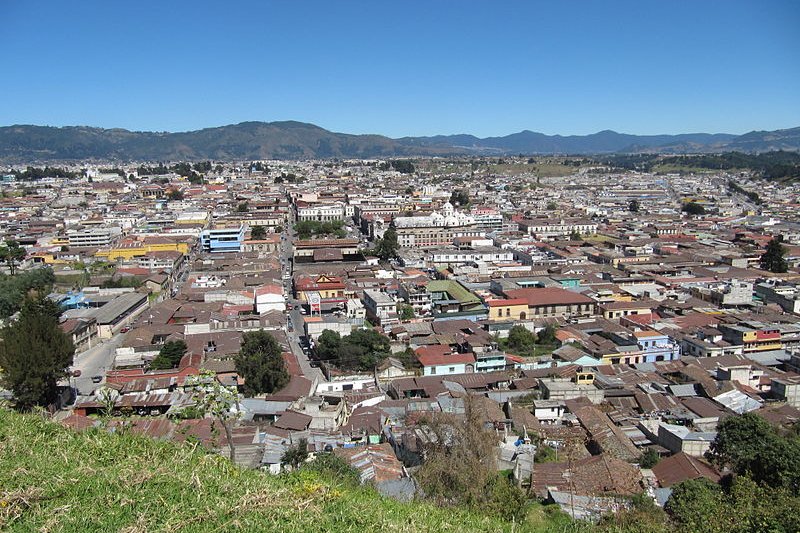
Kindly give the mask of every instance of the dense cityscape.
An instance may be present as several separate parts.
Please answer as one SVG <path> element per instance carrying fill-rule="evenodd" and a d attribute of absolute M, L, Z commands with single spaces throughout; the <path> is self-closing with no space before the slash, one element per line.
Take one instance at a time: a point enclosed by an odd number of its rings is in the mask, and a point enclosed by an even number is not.
<path fill-rule="evenodd" d="M 511 2 L 187 0 L 120 2 L 0 1 L 2 85 L 0 112 L 0 531 L 54 533 L 800 533 L 800 2 L 790 0 Z"/>
<path fill-rule="evenodd" d="M 406 501 L 424 496 L 452 503 L 472 478 L 508 480 L 500 515 L 517 519 L 526 499 L 556 504 L 571 517 L 590 521 L 630 507 L 630 498 L 640 494 L 667 508 L 675 485 L 701 478 L 717 483 L 734 466 L 720 449 L 755 414 L 774 439 L 795 427 L 800 409 L 800 294 L 797 284 L 800 253 L 799 186 L 765 180 L 752 170 L 714 171 L 686 168 L 629 171 L 589 157 L 473 158 L 155 163 L 7 168 L 2 185 L 3 309 L 8 335 L 49 313 L 69 345 L 58 362 L 14 356 L 13 345 L 1 353 L 9 402 L 25 407 L 44 406 L 60 424 L 76 430 L 125 428 L 153 439 L 194 442 L 243 466 L 279 475 L 330 453 L 383 495 Z M 27 331 L 23 351 L 53 349 L 57 341 Z M 452 448 L 480 440 L 457 462 L 440 448 L 444 438 Z M 796 455 L 784 468 L 786 489 L 797 489 Z M 38 289 L 44 300 L 23 302 L 21 297 Z M 36 386 L 52 378 L 55 390 Z"/>

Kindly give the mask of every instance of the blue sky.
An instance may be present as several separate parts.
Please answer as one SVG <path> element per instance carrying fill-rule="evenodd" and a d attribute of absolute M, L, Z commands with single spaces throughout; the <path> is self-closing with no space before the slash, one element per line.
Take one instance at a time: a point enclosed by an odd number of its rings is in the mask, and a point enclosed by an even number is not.
<path fill-rule="evenodd" d="M 502 135 L 526 129 L 552 134 L 586 134 L 605 129 L 641 134 L 697 132 L 743 132 L 800 126 L 800 1 L 589 1 L 382 1 L 152 1 L 54 1 L 0 0 L 0 124 L 87 125 L 145 130 L 183 131 L 250 120 L 297 120 L 311 122 L 335 131 L 384 134 L 392 136 L 472 133 L 481 136 Z"/>

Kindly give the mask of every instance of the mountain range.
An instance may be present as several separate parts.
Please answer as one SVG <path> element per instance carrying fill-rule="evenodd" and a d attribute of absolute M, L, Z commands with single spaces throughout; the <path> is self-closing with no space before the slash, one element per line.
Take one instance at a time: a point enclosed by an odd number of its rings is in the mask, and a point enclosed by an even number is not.
<path fill-rule="evenodd" d="M 560 154 L 655 153 L 697 153 L 739 151 L 752 153 L 779 150 L 800 151 L 800 127 L 773 131 L 754 131 L 743 135 L 696 133 L 672 135 L 632 135 L 607 130 L 588 135 L 548 135 L 527 130 L 501 137 L 481 138 L 466 134 L 425 137 L 406 137 L 395 139 L 379 135 L 357 135 L 332 132 L 312 124 L 290 121 L 278 122 L 249 122 L 185 132 L 146 132 L 78 126 L 57 127 L 26 125 L 0 126 L 0 161 L 7 163 L 23 163 L 80 160 L 159 161 L 194 160 L 245 160 L 268 159 L 347 158 L 522 154 L 527 155 Z"/>

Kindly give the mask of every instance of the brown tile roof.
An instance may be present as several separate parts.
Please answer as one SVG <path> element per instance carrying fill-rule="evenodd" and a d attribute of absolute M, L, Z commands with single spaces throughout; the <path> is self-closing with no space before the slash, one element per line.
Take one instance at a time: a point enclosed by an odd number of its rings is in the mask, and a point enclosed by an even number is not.
<path fill-rule="evenodd" d="M 293 411 L 287 411 L 275 421 L 274 426 L 281 429 L 300 431 L 306 430 L 312 421 L 312 417 L 304 414 Z"/>
<path fill-rule="evenodd" d="M 706 478 L 716 483 L 721 479 L 721 475 L 710 465 L 699 459 L 688 455 L 680 451 L 679 453 L 659 461 L 652 469 L 661 487 L 668 487 L 689 479 L 694 479 L 702 477 Z"/>
<path fill-rule="evenodd" d="M 526 288 L 506 291 L 506 295 L 512 299 L 522 299 L 526 301 L 530 307 L 549 305 L 559 305 L 588 304 L 595 303 L 595 300 L 581 294 L 564 289 L 556 288 Z"/>

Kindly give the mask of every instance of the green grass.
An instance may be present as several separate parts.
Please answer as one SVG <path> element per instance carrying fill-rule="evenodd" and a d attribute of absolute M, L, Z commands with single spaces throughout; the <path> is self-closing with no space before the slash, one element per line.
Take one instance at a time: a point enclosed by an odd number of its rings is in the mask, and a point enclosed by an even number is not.
<path fill-rule="evenodd" d="M 483 532 L 512 530 L 512 524 L 460 509 L 443 509 L 424 502 L 401 503 L 381 497 L 372 489 L 354 486 L 310 471 L 275 477 L 260 472 L 240 469 L 216 454 L 210 454 L 193 445 L 156 441 L 129 433 L 112 434 L 96 429 L 76 433 L 35 415 L 21 415 L 0 409 L 0 531 L 96 532 L 212 532 L 245 531 L 313 532 L 424 531 Z M 592 526 L 575 523 L 548 508 L 533 503 L 525 523 L 515 523 L 513 531 L 586 531 Z"/>

